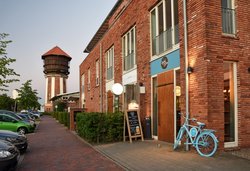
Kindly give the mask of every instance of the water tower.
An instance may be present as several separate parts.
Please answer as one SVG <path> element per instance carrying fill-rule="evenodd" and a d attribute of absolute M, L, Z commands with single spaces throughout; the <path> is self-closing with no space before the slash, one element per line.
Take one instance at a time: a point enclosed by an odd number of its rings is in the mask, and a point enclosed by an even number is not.
<path fill-rule="evenodd" d="M 53 105 L 50 99 L 55 96 L 59 94 L 66 93 L 67 89 L 66 90 L 67 86 L 66 81 L 70 72 L 69 71 L 69 66 L 71 58 L 70 56 L 57 46 L 56 46 L 41 56 L 44 62 L 43 68 L 44 66 L 44 71 L 46 82 L 45 100 L 44 111 L 50 112 L 48 111 L 53 111 Z"/>

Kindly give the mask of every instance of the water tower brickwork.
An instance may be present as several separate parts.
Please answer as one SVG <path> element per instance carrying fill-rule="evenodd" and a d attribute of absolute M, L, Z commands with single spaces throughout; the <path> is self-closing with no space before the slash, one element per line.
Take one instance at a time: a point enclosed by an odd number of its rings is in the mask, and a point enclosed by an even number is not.
<path fill-rule="evenodd" d="M 44 63 L 43 68 L 44 66 L 44 71 L 46 82 L 45 97 L 45 101 L 44 110 L 47 112 L 53 111 L 54 108 L 52 102 L 49 100 L 58 94 L 67 93 L 67 79 L 70 72 L 69 71 L 69 65 L 71 58 L 70 56 L 57 46 L 47 52 L 43 55 L 42 56 Z"/>

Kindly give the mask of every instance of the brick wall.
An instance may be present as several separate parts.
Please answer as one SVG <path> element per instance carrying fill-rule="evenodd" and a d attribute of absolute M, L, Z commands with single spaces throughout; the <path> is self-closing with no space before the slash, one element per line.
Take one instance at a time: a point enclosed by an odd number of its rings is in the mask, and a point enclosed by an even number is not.
<path fill-rule="evenodd" d="M 250 145 L 250 124 L 250 116 L 249 112 L 250 100 L 250 73 L 248 73 L 247 69 L 250 65 L 250 51 L 249 47 L 250 43 L 249 38 L 250 34 L 248 29 L 250 17 L 247 15 L 250 11 L 245 1 L 236 1 L 236 7 L 237 33 L 235 37 L 222 35 L 221 1 L 191 0 L 193 1 L 187 1 L 188 43 L 188 47 L 189 65 L 194 68 L 194 72 L 191 74 L 189 79 L 190 83 L 190 111 L 191 115 L 206 123 L 208 127 L 217 130 L 217 134 L 219 137 L 221 147 L 224 147 L 224 100 L 223 91 L 224 87 L 223 76 L 223 61 L 233 61 L 237 62 L 238 104 L 238 124 L 239 146 L 242 147 Z M 184 55 L 183 24 L 183 14 L 180 15 L 180 41 L 181 63 L 181 87 L 185 89 L 184 68 Z M 185 104 L 184 96 L 182 96 L 182 109 L 185 109 Z M 178 7 L 181 14 L 183 9 L 182 5 Z M 181 4 L 182 0 L 178 3 Z"/>
<path fill-rule="evenodd" d="M 193 73 L 189 75 L 189 91 L 190 111 L 191 117 L 195 117 L 200 121 L 206 123 L 208 128 L 217 130 L 216 136 L 219 136 L 220 148 L 224 148 L 224 97 L 223 90 L 224 88 L 223 61 L 236 61 L 238 74 L 237 76 L 238 100 L 238 123 L 239 147 L 250 147 L 250 73 L 247 71 L 250 66 L 250 50 L 249 15 L 250 9 L 247 1 L 239 0 L 236 1 L 236 7 L 237 33 L 235 37 L 224 36 L 222 33 L 221 1 L 213 0 L 209 1 L 203 0 L 187 0 L 188 44 L 188 51 L 189 65 L 195 69 Z M 85 93 L 86 107 L 88 111 L 100 111 L 100 103 L 105 111 L 108 97 L 105 91 L 106 70 L 105 53 L 111 46 L 114 46 L 115 65 L 114 70 L 114 82 L 122 83 L 122 49 L 121 38 L 131 27 L 136 26 L 136 57 L 138 76 L 138 83 L 143 83 L 146 89 L 146 93 L 141 96 L 141 111 L 142 117 L 151 115 L 151 92 L 150 61 L 151 54 L 150 49 L 150 10 L 160 1 L 154 0 L 134 0 L 126 2 L 130 3 L 127 7 L 124 1 L 114 14 L 109 23 L 110 27 L 108 31 L 89 54 L 80 66 L 80 76 L 85 72 Z M 183 10 L 183 1 L 179 0 L 179 24 L 180 50 L 181 96 L 181 106 L 182 112 L 185 112 L 185 81 L 184 70 L 185 66 L 184 55 Z M 102 82 L 102 90 L 100 86 L 95 86 L 95 61 L 102 57 Z M 87 71 L 89 67 L 91 70 L 91 90 L 87 92 L 87 80 L 88 78 Z M 101 104 L 100 89 L 103 94 L 102 100 L 104 102 Z M 124 11 L 120 12 L 123 7 Z"/>
<path fill-rule="evenodd" d="M 156 0 L 150 0 L 146 1 L 142 0 L 135 1 L 124 1 L 118 9 L 111 18 L 110 24 L 111 26 L 108 31 L 82 63 L 80 66 L 80 75 L 85 74 L 85 85 L 87 85 L 87 71 L 90 66 L 91 70 L 91 91 L 85 91 L 86 107 L 88 111 L 99 111 L 100 107 L 96 103 L 101 101 L 99 95 L 100 91 L 100 87 L 93 87 L 95 79 L 95 61 L 100 57 L 100 53 L 102 54 L 103 68 L 102 72 L 103 74 L 102 78 L 103 86 L 102 90 L 103 92 L 103 107 L 104 111 L 106 110 L 107 98 L 107 93 L 105 92 L 106 86 L 105 82 L 106 78 L 106 67 L 105 54 L 110 47 L 114 45 L 114 83 L 122 83 L 122 44 L 121 39 L 124 34 L 130 29 L 134 26 L 136 26 L 136 57 L 138 79 L 138 83 L 142 83 L 146 88 L 146 94 L 141 95 L 141 113 L 143 116 L 148 115 L 149 117 L 151 110 L 150 108 L 151 104 L 151 85 L 149 61 L 150 61 L 150 36 L 149 32 L 150 28 L 150 23 L 149 10 L 153 7 L 151 6 L 157 2 Z"/>

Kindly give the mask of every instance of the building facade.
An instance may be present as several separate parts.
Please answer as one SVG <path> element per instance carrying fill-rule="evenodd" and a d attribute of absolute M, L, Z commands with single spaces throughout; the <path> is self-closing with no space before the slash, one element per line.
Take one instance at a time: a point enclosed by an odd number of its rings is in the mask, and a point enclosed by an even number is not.
<path fill-rule="evenodd" d="M 250 108 L 250 42 L 248 28 L 250 17 L 247 15 L 250 11 L 247 7 L 247 2 L 238 0 L 214 0 L 210 1 L 200 0 L 119 0 L 115 5 L 102 24 L 84 51 L 89 54 L 80 66 L 80 104 L 89 111 L 95 111 L 110 112 L 115 110 L 115 97 L 112 92 L 112 84 L 117 83 L 123 84 L 124 93 L 119 97 L 123 111 L 128 110 L 131 104 L 137 104 L 142 121 L 147 117 L 151 117 L 152 137 L 164 141 L 173 143 L 181 123 L 181 118 L 177 116 L 178 111 L 190 117 L 194 117 L 206 124 L 208 128 L 217 130 L 216 134 L 219 138 L 219 145 L 220 149 L 250 147 L 250 116 L 249 112 Z"/>
<path fill-rule="evenodd" d="M 45 93 L 45 98 L 44 111 L 49 112 L 53 111 L 54 109 L 53 103 L 51 100 L 52 97 L 59 95 L 57 94 L 62 94 L 67 92 L 67 81 L 66 83 L 69 73 L 69 63 L 71 59 L 72 58 L 61 49 L 57 46 L 42 55 L 42 59 L 44 62 L 44 66 L 43 64 L 46 82 Z"/>

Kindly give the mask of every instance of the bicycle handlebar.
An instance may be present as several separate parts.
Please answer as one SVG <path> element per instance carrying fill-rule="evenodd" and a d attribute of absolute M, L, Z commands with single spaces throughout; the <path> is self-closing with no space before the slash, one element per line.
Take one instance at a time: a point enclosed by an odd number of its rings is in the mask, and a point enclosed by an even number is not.
<path fill-rule="evenodd" d="M 187 119 L 194 122 L 198 120 L 195 118 L 191 118 Z M 185 121 L 187 118 L 183 115 L 181 114 L 183 113 L 178 113 L 179 115 L 184 117 Z"/>

